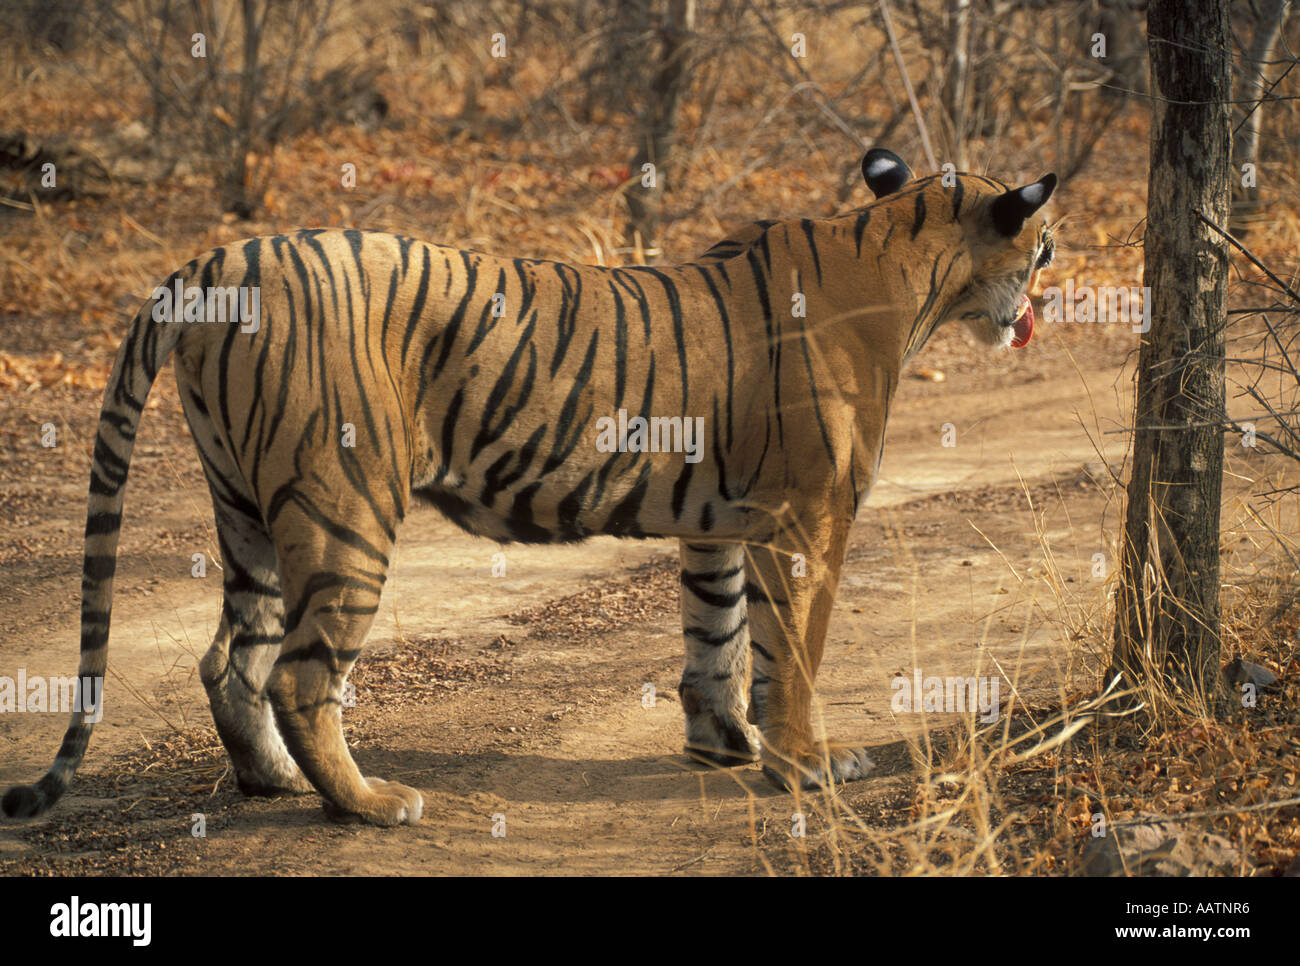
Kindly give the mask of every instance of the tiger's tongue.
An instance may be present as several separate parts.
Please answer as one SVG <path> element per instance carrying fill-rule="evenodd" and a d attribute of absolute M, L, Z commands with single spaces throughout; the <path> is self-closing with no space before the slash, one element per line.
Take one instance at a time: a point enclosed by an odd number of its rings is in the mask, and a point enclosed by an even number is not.
<path fill-rule="evenodd" d="M 1022 311 L 1019 317 L 1013 323 L 1014 334 L 1010 345 L 1018 349 L 1028 344 L 1031 339 L 1034 327 L 1034 316 L 1031 302 L 1027 296 L 1022 296 Z"/>

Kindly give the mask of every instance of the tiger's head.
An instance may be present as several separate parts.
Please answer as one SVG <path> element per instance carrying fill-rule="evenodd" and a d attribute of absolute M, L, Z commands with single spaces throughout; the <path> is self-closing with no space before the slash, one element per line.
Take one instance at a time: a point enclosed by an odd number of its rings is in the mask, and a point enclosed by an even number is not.
<path fill-rule="evenodd" d="M 898 194 L 917 195 L 909 213 L 902 205 L 899 216 L 913 218 L 912 235 L 927 229 L 953 238 L 959 255 L 949 267 L 964 282 L 935 316 L 924 338 L 947 321 L 961 319 L 979 342 L 994 348 L 1025 346 L 1033 335 L 1034 315 L 1028 293 L 1034 288 L 1039 272 L 1053 260 L 1054 236 L 1038 211 L 1048 201 L 1058 183 L 1055 174 L 1047 174 L 1035 182 L 1016 189 L 978 175 L 959 173 L 933 176 L 914 181 L 908 165 L 893 152 L 876 147 L 867 153 L 861 165 L 867 184 L 879 200 Z M 970 260 L 962 265 L 961 254 Z"/>

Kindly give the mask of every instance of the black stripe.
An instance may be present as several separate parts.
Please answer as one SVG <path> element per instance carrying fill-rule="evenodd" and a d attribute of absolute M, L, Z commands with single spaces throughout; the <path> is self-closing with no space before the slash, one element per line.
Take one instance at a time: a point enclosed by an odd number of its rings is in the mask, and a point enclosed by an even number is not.
<path fill-rule="evenodd" d="M 718 592 L 705 589 L 702 585 L 704 581 L 697 575 L 684 571 L 681 575 L 681 584 L 700 600 L 707 605 L 720 608 L 735 608 L 745 596 L 742 591 L 728 592 Z"/>
<path fill-rule="evenodd" d="M 717 473 L 719 494 L 724 500 L 731 501 L 731 496 L 727 483 L 726 468 L 720 443 L 720 434 L 714 432 L 712 436 L 713 442 L 713 455 Z M 717 412 L 718 402 L 715 396 L 713 407 L 714 426 L 717 426 Z"/>
<path fill-rule="evenodd" d="M 789 601 L 785 599 L 776 597 L 768 593 L 760 584 L 748 580 L 744 586 L 744 592 L 747 602 L 757 604 L 765 604 L 780 608 L 789 606 Z"/>
<path fill-rule="evenodd" d="M 81 723 L 70 727 L 66 733 L 60 747 L 57 758 L 75 762 L 83 758 L 87 747 L 92 728 L 90 724 Z M 36 784 L 38 788 L 42 788 L 49 776 L 48 775 Z M 56 787 L 62 788 L 64 785 L 61 781 Z"/>
<path fill-rule="evenodd" d="M 118 488 L 104 478 L 92 467 L 89 489 L 90 494 L 112 497 L 117 494 Z"/>
<path fill-rule="evenodd" d="M 328 665 L 333 673 L 341 673 L 342 664 L 354 661 L 361 653 L 360 649 L 342 649 L 333 647 L 322 640 L 316 640 L 306 647 L 297 648 L 279 656 L 275 662 L 277 666 L 294 663 L 301 663 L 309 661 L 317 661 Z"/>
<path fill-rule="evenodd" d="M 116 557 L 112 554 L 85 554 L 83 566 L 83 587 L 111 580 L 114 576 L 116 568 Z"/>
<path fill-rule="evenodd" d="M 395 526 L 388 511 L 377 500 L 370 486 L 371 476 L 351 447 L 339 447 L 339 465 L 353 489 L 371 509 L 374 518 L 390 542 L 396 539 Z M 344 418 L 336 390 L 335 397 L 336 415 L 341 426 Z"/>
<path fill-rule="evenodd" d="M 747 627 L 748 617 L 743 617 L 736 628 L 729 632 L 713 632 L 705 628 L 694 626 L 683 627 L 683 634 L 707 645 L 718 647 L 725 645 L 733 640 Z"/>
<path fill-rule="evenodd" d="M 771 418 L 765 418 L 765 438 L 762 452 L 752 475 L 744 485 L 740 494 L 742 498 L 747 497 L 761 476 L 764 463 L 770 447 L 771 439 Z"/>
<path fill-rule="evenodd" d="M 728 312 L 720 292 L 714 282 L 709 271 L 702 267 L 695 266 L 702 276 L 718 311 L 723 333 L 726 356 L 727 390 L 726 413 L 726 427 L 727 431 L 726 448 L 730 451 L 734 441 L 733 422 L 735 365 L 731 326 Z"/>
<path fill-rule="evenodd" d="M 499 439 L 530 399 L 536 373 L 537 354 L 533 336 L 537 316 L 536 312 L 520 335 L 515 348 L 494 384 L 484 407 L 482 419 L 470 452 L 470 462 L 474 460 L 484 448 Z M 513 404 L 504 406 L 507 395 L 514 383 L 518 365 L 526 347 L 529 354 L 528 367 Z M 492 417 L 499 413 L 498 421 L 493 426 Z"/>
<path fill-rule="evenodd" d="M 378 580 L 329 572 L 313 573 L 305 583 L 295 607 L 285 615 L 285 635 L 290 635 L 297 629 L 315 597 L 325 591 L 331 591 L 331 600 L 337 599 L 339 590 L 357 590 L 372 593 L 377 597 L 382 589 L 382 581 Z M 305 659 L 281 654 L 280 661 Z M 302 651 L 295 651 L 290 654 L 298 654 Z"/>
<path fill-rule="evenodd" d="M 232 651 L 245 647 L 279 645 L 283 642 L 283 634 L 254 634 L 244 631 L 240 631 L 231 636 L 230 647 Z"/>
<path fill-rule="evenodd" d="M 493 302 L 497 294 L 505 295 L 505 273 L 503 267 L 499 271 L 496 290 L 486 300 L 476 331 L 464 353 L 466 357 L 472 354 L 496 325 L 499 320 L 493 313 Z M 503 314 L 500 318 L 504 318 Z"/>
<path fill-rule="evenodd" d="M 218 409 L 223 433 L 228 437 L 231 435 L 231 423 L 229 406 L 229 379 L 230 359 L 236 337 L 240 332 L 239 325 L 229 325 L 219 354 L 218 377 Z M 245 272 L 240 284 L 241 288 L 256 285 L 260 287 L 261 280 L 260 261 L 261 238 L 248 240 L 241 248 L 241 254 L 245 262 Z"/>
<path fill-rule="evenodd" d="M 750 268 L 758 297 L 766 332 L 769 367 L 773 366 L 774 356 L 774 336 L 772 326 L 772 317 L 767 285 L 761 265 L 752 248 L 747 254 L 746 260 Z"/>
<path fill-rule="evenodd" d="M 497 494 L 508 485 L 504 471 L 507 465 L 517 459 L 516 451 L 509 450 L 498 457 L 487 469 L 484 473 L 484 484 L 480 493 L 479 503 L 490 509 L 493 505 Z"/>
<path fill-rule="evenodd" d="M 101 413 L 100 420 L 101 425 L 100 432 L 102 432 L 102 424 L 107 424 L 112 427 L 115 432 L 125 440 L 129 441 L 135 439 L 136 431 L 129 417 L 119 413 L 111 412 Z"/>
<path fill-rule="evenodd" d="M 405 326 L 404 334 L 400 357 L 403 368 L 405 368 L 408 350 L 417 328 L 416 324 L 422 314 L 427 296 L 431 270 L 430 255 L 428 246 L 422 246 L 422 260 L 419 277 L 419 282 L 412 308 Z"/>
<path fill-rule="evenodd" d="M 693 553 L 711 555 L 720 552 L 720 546 L 713 544 L 702 544 L 686 543 L 685 546 L 687 550 Z M 708 578 L 713 580 L 721 579 L 718 575 L 713 575 Z"/>
<path fill-rule="evenodd" d="M 88 515 L 85 531 L 85 537 L 114 533 L 120 529 L 122 518 L 121 511 L 98 511 Z"/>
<path fill-rule="evenodd" d="M 304 494 L 295 490 L 291 490 L 287 499 L 293 502 L 308 519 L 322 528 L 333 538 L 360 551 L 364 554 L 382 565 L 386 569 L 389 564 L 388 556 L 357 531 L 331 519 L 323 512 Z M 293 484 L 286 484 L 288 488 Z"/>
<path fill-rule="evenodd" d="M 862 241 L 865 230 L 870 220 L 871 214 L 870 208 L 861 211 L 856 218 L 854 229 L 854 235 L 857 254 L 860 258 Z"/>
<path fill-rule="evenodd" d="M 637 481 L 632 489 L 612 511 L 601 532 L 612 535 L 635 538 L 643 538 L 647 536 L 640 526 L 637 519 L 642 504 L 645 498 L 649 483 L 651 467 L 648 462 L 643 464 Z"/>
<path fill-rule="evenodd" d="M 435 343 L 431 341 L 421 365 L 421 373 L 424 379 L 415 408 L 417 410 L 425 392 L 445 366 L 476 289 L 478 276 L 477 270 L 478 258 L 471 259 L 470 253 L 460 252 L 466 275 L 466 287 L 465 292 L 440 336 L 442 343 L 442 349 L 431 373 L 425 373 L 425 364 L 432 348 Z"/>
<path fill-rule="evenodd" d="M 570 344 L 577 328 L 577 318 L 581 305 L 582 281 L 581 273 L 571 266 L 556 263 L 554 268 L 561 283 L 561 304 L 556 320 L 556 345 L 550 368 L 550 377 L 554 378 L 567 353 Z M 566 270 L 573 273 L 573 286 L 566 277 Z"/>
<path fill-rule="evenodd" d="M 837 460 L 820 407 L 819 394 L 816 378 L 811 362 L 808 347 L 807 332 L 802 319 L 799 319 L 800 333 L 800 340 L 808 378 L 808 382 L 816 420 L 827 452 L 830 457 L 833 472 L 837 467 Z"/>
<path fill-rule="evenodd" d="M 714 523 L 712 504 L 707 501 L 702 506 L 699 523 L 700 529 L 705 532 L 711 531 Z"/>
<path fill-rule="evenodd" d="M 636 300 L 642 316 L 644 335 L 644 343 L 649 346 L 651 335 L 651 322 L 649 305 L 644 290 L 628 269 L 613 269 L 613 278 L 630 291 Z"/>
<path fill-rule="evenodd" d="M 526 316 L 536 294 L 536 284 L 525 270 L 526 260 L 515 259 L 513 263 L 520 282 L 522 291 L 520 307 L 516 316 L 516 324 L 520 324 Z"/>
<path fill-rule="evenodd" d="M 821 286 L 822 282 L 822 271 L 818 252 L 814 236 L 814 224 L 810 219 L 804 218 L 800 223 L 814 261 L 816 272 L 818 285 Z"/>
<path fill-rule="evenodd" d="M 101 435 L 97 434 L 93 451 L 93 465 L 108 480 L 118 487 L 124 484 L 127 478 L 129 467 L 128 461 L 121 458 L 115 453 L 106 439 Z"/>
<path fill-rule="evenodd" d="M 520 542 L 533 543 L 549 543 L 554 539 L 550 531 L 535 523 L 531 504 L 534 497 L 542 485 L 535 482 L 524 488 L 517 494 L 506 522 L 513 537 Z"/>
<path fill-rule="evenodd" d="M 580 418 L 578 412 L 579 404 L 589 385 L 597 349 L 600 331 L 598 327 L 593 332 L 584 360 L 574 380 L 557 420 L 552 450 L 538 476 L 545 476 L 564 463 L 576 448 L 590 420 L 592 413 L 592 405 L 589 400 L 585 412 Z"/>
<path fill-rule="evenodd" d="M 615 398 L 614 407 L 615 411 L 621 408 L 626 385 L 627 367 L 627 337 L 626 314 L 622 299 L 615 284 L 611 281 L 607 283 L 614 300 L 615 314 Z"/>
<path fill-rule="evenodd" d="M 440 464 L 434 478 L 439 481 L 447 476 L 450 471 L 450 460 L 454 445 L 456 433 L 456 424 L 464 399 L 464 386 L 457 389 L 450 402 L 441 427 L 441 443 Z"/>
<path fill-rule="evenodd" d="M 588 473 L 581 481 L 575 489 L 562 499 L 558 507 L 558 522 L 564 541 L 575 541 L 583 539 L 588 535 L 586 529 L 578 523 L 578 517 L 585 508 L 586 496 L 593 482 L 594 473 Z"/>
<path fill-rule="evenodd" d="M 538 426 L 526 441 L 519 452 L 519 470 L 520 474 L 527 471 L 539 450 L 541 442 L 549 428 L 549 424 L 544 423 Z"/>
<path fill-rule="evenodd" d="M 684 335 L 684 322 L 681 303 L 677 288 L 673 281 L 663 273 L 647 267 L 644 271 L 656 278 L 663 286 L 668 302 L 670 316 L 672 320 L 674 339 L 676 344 L 682 387 L 681 406 L 684 414 L 690 411 L 688 395 L 689 388 L 688 363 Z"/>
<path fill-rule="evenodd" d="M 695 464 L 688 462 L 684 462 L 683 470 L 675 482 L 672 491 L 672 509 L 674 520 L 680 519 L 684 506 L 686 495 Z M 691 417 L 682 417 L 686 420 Z"/>

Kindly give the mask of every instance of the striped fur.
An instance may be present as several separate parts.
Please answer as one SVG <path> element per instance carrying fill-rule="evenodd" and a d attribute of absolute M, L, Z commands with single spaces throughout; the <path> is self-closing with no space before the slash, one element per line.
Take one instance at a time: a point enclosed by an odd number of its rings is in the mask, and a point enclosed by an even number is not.
<path fill-rule="evenodd" d="M 674 267 L 612 269 L 485 255 L 376 232 L 313 230 L 249 240 L 205 253 L 177 272 L 166 285 L 259 287 L 261 327 L 250 333 L 233 324 L 153 321 L 153 298 L 130 325 L 105 396 L 94 452 L 86 532 L 80 675 L 105 673 L 115 557 L 132 443 L 147 394 L 161 364 L 173 353 L 180 395 L 211 488 L 224 566 L 224 603 L 218 633 L 200 668 L 219 732 L 246 793 L 318 790 L 331 813 L 386 825 L 418 821 L 422 797 L 412 788 L 361 775 L 344 742 L 340 717 L 342 687 L 376 612 L 398 528 L 414 498 L 427 500 L 467 531 L 501 541 L 574 542 L 596 534 L 680 539 L 685 669 L 680 687 L 690 754 L 721 765 L 761 759 L 771 779 L 786 787 L 862 777 L 869 764 L 862 749 L 813 741 L 811 695 L 851 521 L 877 473 L 889 407 L 902 368 L 943 321 L 960 317 L 988 346 L 1006 346 L 1016 306 L 1050 252 L 1050 237 L 1035 211 L 1052 191 L 1052 176 L 1018 190 L 975 175 L 914 180 L 896 155 L 873 150 L 863 165 L 877 202 L 837 217 L 756 223 L 694 261 Z M 603 452 L 596 447 L 597 421 L 625 409 L 630 415 L 704 417 L 704 447 L 697 462 L 678 452 Z M 76 715 L 52 768 L 36 785 L 11 788 L 2 804 L 9 815 L 39 815 L 61 795 L 84 754 L 92 725 Z M 795 293 L 806 298 L 806 316 L 791 312 Z"/>

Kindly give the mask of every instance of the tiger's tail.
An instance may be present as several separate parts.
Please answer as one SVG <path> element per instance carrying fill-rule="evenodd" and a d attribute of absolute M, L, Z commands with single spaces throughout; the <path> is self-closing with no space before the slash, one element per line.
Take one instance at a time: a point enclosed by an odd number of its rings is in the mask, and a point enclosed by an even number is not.
<path fill-rule="evenodd" d="M 157 289 L 134 318 L 119 349 L 102 403 L 91 467 L 83 562 L 80 660 L 71 721 L 54 762 L 46 775 L 34 784 L 13 786 L 5 794 L 0 806 L 9 817 L 33 817 L 48 811 L 67 789 L 84 756 L 95 723 L 101 717 L 116 558 L 130 458 L 146 398 L 159 371 L 179 341 L 182 327 L 179 311 L 174 310 L 163 324 L 152 320 L 157 299 Z M 195 262 L 168 278 L 166 289 L 191 276 Z"/>

